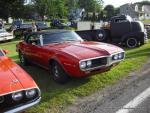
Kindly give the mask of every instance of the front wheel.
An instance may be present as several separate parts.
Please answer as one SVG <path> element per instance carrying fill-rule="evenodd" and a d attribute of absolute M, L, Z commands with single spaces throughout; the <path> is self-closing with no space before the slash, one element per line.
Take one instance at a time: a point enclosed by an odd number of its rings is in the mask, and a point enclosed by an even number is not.
<path fill-rule="evenodd" d="M 138 46 L 138 40 L 136 38 L 132 37 L 130 39 L 129 37 L 126 41 L 126 46 L 129 48 L 134 48 Z"/>
<path fill-rule="evenodd" d="M 23 63 L 23 66 L 25 66 L 29 64 L 27 60 L 24 55 L 24 53 L 23 55 L 20 51 L 19 53 L 19 58 L 22 65 Z"/>
<path fill-rule="evenodd" d="M 51 70 L 50 70 L 54 81 L 56 81 L 58 83 L 63 84 L 69 81 L 69 76 L 68 75 L 64 70 L 59 63 L 55 62 L 53 62 L 51 66 Z"/>

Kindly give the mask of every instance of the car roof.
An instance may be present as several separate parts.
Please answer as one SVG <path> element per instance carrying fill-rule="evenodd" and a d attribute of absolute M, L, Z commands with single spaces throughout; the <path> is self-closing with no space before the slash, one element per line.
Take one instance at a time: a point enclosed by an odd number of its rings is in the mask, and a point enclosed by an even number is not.
<path fill-rule="evenodd" d="M 68 32 L 72 30 L 68 30 L 56 29 L 52 29 L 50 30 L 45 30 L 34 32 L 30 32 L 26 34 L 54 34 Z"/>

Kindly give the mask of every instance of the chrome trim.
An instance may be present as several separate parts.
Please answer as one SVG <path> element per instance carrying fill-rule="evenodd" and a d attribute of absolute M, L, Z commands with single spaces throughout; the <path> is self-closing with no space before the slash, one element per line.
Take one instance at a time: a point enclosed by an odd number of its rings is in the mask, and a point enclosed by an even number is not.
<path fill-rule="evenodd" d="M 110 55 L 106 56 L 103 56 L 91 58 L 82 60 L 79 61 L 79 63 L 80 65 L 80 62 L 85 61 L 92 60 L 100 58 L 108 57 Z"/>
<path fill-rule="evenodd" d="M 8 95 L 9 94 L 18 92 L 23 91 L 29 90 L 32 89 L 36 89 L 34 88 L 38 89 L 39 94 L 41 95 L 40 89 L 37 87 L 31 87 L 33 88 L 20 89 L 21 90 L 12 91 L 8 93 L 1 94 L 0 96 Z"/>
<path fill-rule="evenodd" d="M 125 51 L 120 51 L 122 52 L 117 52 L 110 55 L 97 57 L 87 59 L 81 60 L 79 62 L 79 67 L 81 71 L 90 71 L 100 68 L 104 67 L 108 67 L 115 63 L 117 63 L 123 60 L 124 60 L 125 56 Z M 91 68 L 83 69 L 80 68 L 80 64 L 82 61 L 95 60 L 93 59 L 105 58 L 103 57 L 107 58 L 107 64 L 105 65 L 103 65 L 96 67 Z M 120 60 L 112 61 L 111 59 L 113 55 L 118 54 L 120 53 L 124 53 L 124 58 Z"/>
<path fill-rule="evenodd" d="M 0 49 L 0 50 L 5 57 L 6 55 L 3 50 L 4 49 Z"/>
<path fill-rule="evenodd" d="M 41 97 L 39 97 L 36 101 L 28 104 L 26 104 L 22 106 L 9 110 L 3 113 L 15 113 L 20 112 L 30 107 L 39 103 L 41 99 Z"/>

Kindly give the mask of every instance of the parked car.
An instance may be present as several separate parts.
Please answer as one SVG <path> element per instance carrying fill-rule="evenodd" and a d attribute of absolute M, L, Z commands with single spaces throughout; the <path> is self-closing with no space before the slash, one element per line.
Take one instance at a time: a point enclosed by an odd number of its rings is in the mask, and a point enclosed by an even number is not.
<path fill-rule="evenodd" d="M 4 113 L 2 112 L 9 113 L 14 113 L 23 111 L 28 108 L 39 103 L 41 98 L 40 95 L 40 91 L 38 87 L 32 78 L 19 66 L 15 63 L 9 58 L 4 54 L 8 53 L 4 50 L 1 50 L 0 48 L 0 113 Z"/>
<path fill-rule="evenodd" d="M 59 19 L 53 19 L 51 23 L 50 24 L 51 27 L 61 29 L 67 28 L 71 26 L 71 22 L 70 24 L 66 22 L 66 23 L 62 21 Z"/>
<path fill-rule="evenodd" d="M 147 39 L 147 35 L 144 28 L 144 24 L 142 22 L 138 21 L 133 21 L 131 17 L 124 15 L 120 15 L 122 16 L 116 16 L 111 18 L 111 20 L 109 24 L 103 28 L 94 30 L 90 30 L 76 31 L 82 38 L 88 40 L 92 40 L 101 42 L 105 42 L 109 43 L 118 44 L 124 45 L 129 48 L 132 48 L 143 45 L 144 44 L 148 41 Z"/>
<path fill-rule="evenodd" d="M 0 29 L 0 41 L 4 41 L 11 40 L 14 38 L 12 34 L 8 32 L 4 29 Z"/>
<path fill-rule="evenodd" d="M 146 24 L 144 25 L 149 39 L 150 37 L 150 24 Z"/>
<path fill-rule="evenodd" d="M 116 46 L 104 43 L 96 42 L 92 42 L 83 41 L 74 31 L 62 30 L 51 30 L 49 31 L 44 31 L 32 33 L 29 33 L 24 36 L 24 41 L 20 42 L 17 46 L 17 51 L 19 54 L 20 61 L 23 65 L 27 65 L 29 63 L 33 63 L 38 65 L 50 71 L 53 78 L 56 82 L 63 83 L 67 82 L 69 79 L 69 77 L 84 77 L 97 73 L 101 73 L 109 70 L 114 66 L 124 59 L 124 50 Z"/>
<path fill-rule="evenodd" d="M 44 30 L 49 28 L 46 23 L 47 22 L 40 21 L 38 21 L 35 23 L 38 29 L 40 30 Z"/>
<path fill-rule="evenodd" d="M 21 24 L 15 28 L 17 29 L 14 30 L 14 36 L 22 36 L 24 32 L 31 32 L 32 30 L 32 24 L 30 23 L 23 23 L 25 24 Z M 39 21 L 35 22 L 35 23 L 37 27 L 38 31 L 43 30 L 49 29 L 49 28 L 46 24 L 46 23 L 42 21 Z"/>

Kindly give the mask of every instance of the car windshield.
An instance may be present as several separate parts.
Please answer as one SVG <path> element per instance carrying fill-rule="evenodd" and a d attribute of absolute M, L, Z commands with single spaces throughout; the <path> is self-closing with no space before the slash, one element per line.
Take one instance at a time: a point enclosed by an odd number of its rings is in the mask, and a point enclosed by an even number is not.
<path fill-rule="evenodd" d="M 74 32 L 72 31 L 66 31 L 68 32 L 64 32 L 52 34 L 44 34 L 42 35 L 43 41 L 43 45 L 45 45 L 51 43 L 59 43 L 71 41 L 83 41 L 83 39 Z"/>

